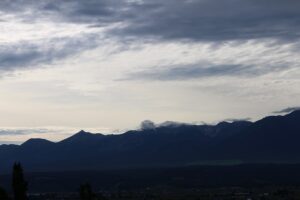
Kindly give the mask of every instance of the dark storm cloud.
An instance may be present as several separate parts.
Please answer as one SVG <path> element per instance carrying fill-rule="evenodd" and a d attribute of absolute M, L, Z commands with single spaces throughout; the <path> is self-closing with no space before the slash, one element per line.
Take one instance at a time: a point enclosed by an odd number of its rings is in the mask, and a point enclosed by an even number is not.
<path fill-rule="evenodd" d="M 29 23 L 41 20 L 78 24 L 87 24 L 87 28 L 105 27 L 117 23 L 122 25 L 106 30 L 106 38 L 131 39 L 135 40 L 154 39 L 162 42 L 171 40 L 176 41 L 190 41 L 219 42 L 231 40 L 240 41 L 251 39 L 272 38 L 284 43 L 300 39 L 300 1 L 294 0 L 228 0 L 224 1 L 214 0 L 142 0 L 138 1 L 112 0 L 43 0 L 39 1 L 33 0 L 2 0 L 0 4 L 0 15 L 11 14 L 23 21 Z M 74 39 L 70 39 L 70 44 L 65 44 L 61 49 L 51 44 L 46 48 L 34 44 L 12 44 L 8 46 L 0 46 L 0 70 L 4 70 L 36 65 L 43 63 L 50 63 L 54 61 L 84 50 L 102 43 L 87 39 L 80 45 L 74 45 Z M 268 67 L 264 66 L 265 69 L 243 65 L 222 65 L 218 66 L 199 67 L 195 66 L 175 67 L 165 70 L 147 71 L 132 75 L 129 79 L 138 76 L 145 79 L 178 80 L 193 78 L 199 78 L 212 76 L 258 75 L 269 73 Z M 283 67 L 277 66 L 275 70 Z"/>
<path fill-rule="evenodd" d="M 276 111 L 273 113 L 279 114 L 290 113 L 291 112 L 300 110 L 300 107 L 289 107 L 282 110 L 278 111 Z"/>
<path fill-rule="evenodd" d="M 71 1 L 72 0 L 63 2 L 59 1 L 51 1 L 43 4 L 42 9 L 47 11 L 58 16 L 62 20 L 64 20 L 75 23 L 80 23 L 97 24 L 101 26 L 103 25 L 120 21 L 121 17 L 120 14 L 122 7 L 126 6 L 123 1 L 111 0 L 90 0 L 86 1 L 76 0 Z"/>
<path fill-rule="evenodd" d="M 47 20 L 59 22 L 86 23 L 94 23 L 115 22 L 119 15 L 118 11 L 124 5 L 124 1 L 110 0 L 88 0 L 84 1 L 80 0 L 43 0 L 39 1 L 33 0 L 5 0 L 0 2 L 0 12 L 12 14 L 26 21 Z"/>
<path fill-rule="evenodd" d="M 163 40 L 178 40 L 183 39 L 197 41 L 210 41 L 241 40 L 265 38 L 274 38 L 282 40 L 289 40 L 298 39 L 300 35 L 300 1 L 296 0 L 228 0 L 224 1 L 216 0 L 150 0 L 136 1 L 114 0 L 67 0 L 63 1 L 55 0 L 43 0 L 39 1 L 27 0 L 5 0 L 0 3 L 0 11 L 5 12 L 23 13 L 23 17 L 33 20 L 44 18 L 52 20 L 91 24 L 92 27 L 103 26 L 117 22 L 123 22 L 122 28 L 114 29 L 108 34 L 122 37 L 127 36 L 132 37 L 137 39 L 152 38 Z"/>
<path fill-rule="evenodd" d="M 224 65 L 202 64 L 195 64 L 191 65 L 170 66 L 158 68 L 131 73 L 125 78 L 120 80 L 155 80 L 164 81 L 181 80 L 198 79 L 210 77 L 232 76 L 243 77 L 252 77 L 264 75 L 273 72 L 284 70 L 288 68 L 284 65 L 272 66 L 267 66 L 262 67 L 247 65 Z"/>
<path fill-rule="evenodd" d="M 39 64 L 48 64 L 52 63 L 56 61 L 81 52 L 81 51 L 95 47 L 95 40 L 97 40 L 97 36 L 90 34 L 85 36 L 70 38 L 56 38 L 45 41 L 41 43 L 35 43 L 23 42 L 15 44 L 4 44 L 0 45 L 0 71 L 11 71 L 16 69 L 33 67 Z"/>
<path fill-rule="evenodd" d="M 300 1 L 292 0 L 228 0 L 224 1 L 214 0 L 167 0 L 163 1 L 153 0 L 145 0 L 143 4 L 132 6 L 133 14 L 128 20 L 129 24 L 127 27 L 119 30 L 119 35 L 128 35 L 140 37 L 151 37 L 166 40 L 174 39 L 175 40 L 181 39 L 201 41 L 248 40 L 246 39 L 274 38 L 282 40 L 289 40 L 298 39 L 300 35 Z"/>

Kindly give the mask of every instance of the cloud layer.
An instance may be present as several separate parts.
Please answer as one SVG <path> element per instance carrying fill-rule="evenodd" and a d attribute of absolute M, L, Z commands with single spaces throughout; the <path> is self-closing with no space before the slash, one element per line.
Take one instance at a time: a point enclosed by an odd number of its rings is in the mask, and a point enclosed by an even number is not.
<path fill-rule="evenodd" d="M 300 32 L 300 2 L 292 0 L 231 0 L 227 1 L 209 0 L 168 0 L 164 1 L 152 0 L 127 1 L 107 0 L 74 1 L 43 0 L 38 2 L 31 0 L 0 1 L 0 12 L 4 20 L 8 20 L 6 16 L 13 16 L 15 20 L 25 23 L 67 23 L 75 25 L 84 25 L 83 29 L 90 30 L 94 36 L 84 33 L 69 37 L 47 39 L 47 33 L 40 41 L 30 40 L 18 44 L 12 43 L 0 43 L 0 66 L 2 71 L 27 66 L 35 66 L 39 64 L 48 64 L 52 62 L 91 48 L 101 46 L 101 41 L 93 39 L 96 35 L 114 40 L 118 40 L 120 45 L 127 45 L 126 40 L 134 42 L 152 40 L 159 42 L 181 42 L 186 41 L 215 43 L 219 45 L 228 41 L 234 41 L 241 43 L 251 40 L 271 40 L 276 41 L 277 45 L 295 42 L 299 40 Z M 268 73 L 263 70 L 254 68 L 246 63 L 239 64 L 233 63 L 212 64 L 203 68 L 195 66 L 201 64 L 196 63 L 192 65 L 172 66 L 166 70 L 151 72 L 143 72 L 142 75 L 149 79 L 180 79 L 224 75 L 242 75 L 246 73 L 254 75 Z"/>
<path fill-rule="evenodd" d="M 76 37 L 68 38 L 70 37 L 60 38 L 55 38 L 44 41 L 32 42 L 20 42 L 16 44 L 10 44 L 0 45 L 0 71 L 11 71 L 16 69 L 25 68 L 31 68 L 36 66 L 40 64 L 50 64 L 52 63 L 68 57 L 77 53 L 81 53 L 87 49 L 90 49 L 96 47 L 97 36 L 92 34 L 88 35 L 81 35 L 80 37 Z"/>
<path fill-rule="evenodd" d="M 207 64 L 203 66 L 199 65 L 192 65 L 184 66 L 186 65 L 168 67 L 168 68 L 164 70 L 159 68 L 146 71 L 137 72 L 129 75 L 127 79 L 123 80 L 149 80 L 147 81 L 155 80 L 164 81 L 181 80 L 198 79 L 214 77 L 222 77 L 226 76 L 235 77 L 252 77 L 256 76 L 263 75 L 271 71 L 272 70 L 262 69 L 263 70 L 258 69 L 254 66 L 240 65 L 213 65 Z"/>
<path fill-rule="evenodd" d="M 160 122 L 168 120 L 185 122 L 204 121 L 209 123 L 228 118 L 237 119 L 248 116 L 255 120 L 281 108 L 290 107 L 280 112 L 288 112 L 294 110 L 290 105 L 297 105 L 300 99 L 299 87 L 300 81 L 300 2 L 295 0 L 143 0 L 2 0 L 0 4 L 0 92 L 1 105 L 0 109 L 1 127 L 81 127 L 107 127 L 112 130 L 132 128 L 145 118 Z M 12 136 L 5 140 L 12 141 L 14 137 L 23 138 L 33 136 L 22 131 L 10 132 Z"/>
<path fill-rule="evenodd" d="M 300 11 L 299 13 L 300 2 L 292 0 L 285 1 L 279 0 L 231 0 L 227 1 L 209 0 L 169 0 L 163 1 L 153 0 L 149 1 L 145 0 L 140 4 L 133 7 L 134 17 L 128 19 L 129 24 L 125 29 L 121 30 L 121 34 L 127 34 L 142 37 L 154 37 L 165 40 L 176 39 L 183 39 L 197 41 L 214 41 L 243 40 L 265 38 L 275 38 L 281 40 L 290 40 L 299 39 Z"/>
<path fill-rule="evenodd" d="M 300 107 L 289 107 L 284 109 L 283 109 L 279 111 L 275 111 L 274 113 L 281 114 L 288 113 L 300 110 Z"/>
<path fill-rule="evenodd" d="M 152 0 L 129 1 L 121 0 L 93 0 L 85 1 L 75 0 L 57 1 L 43 0 L 38 2 L 31 0 L 15 0 L 11 1 L 0 1 L 1 11 L 5 13 L 13 13 L 26 21 L 47 20 L 60 22 L 64 21 L 72 23 L 85 23 L 94 26 L 106 26 L 113 23 L 122 23 L 121 28 L 112 30 L 110 34 L 114 34 L 124 37 L 125 35 L 140 38 L 150 37 L 164 40 L 179 39 L 210 41 L 242 40 L 264 38 L 274 38 L 282 40 L 293 40 L 299 38 L 300 16 L 299 10 L 300 6 L 300 2 L 292 0 L 230 0 L 226 1 L 210 0 L 164 0 L 166 1 Z"/>

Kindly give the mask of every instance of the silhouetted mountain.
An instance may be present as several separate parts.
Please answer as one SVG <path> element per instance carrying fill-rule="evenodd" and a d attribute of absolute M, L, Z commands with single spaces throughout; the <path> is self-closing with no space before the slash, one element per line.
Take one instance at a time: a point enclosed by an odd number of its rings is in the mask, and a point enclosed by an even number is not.
<path fill-rule="evenodd" d="M 242 158 L 248 161 L 285 161 L 287 162 L 296 160 L 300 162 L 300 148 L 299 144 L 300 140 L 300 111 L 296 111 L 285 116 L 275 116 L 267 117 L 263 119 L 258 121 L 251 126 L 240 134 L 235 137 L 226 139 L 228 140 L 224 142 L 224 149 L 226 149 L 228 157 L 230 155 L 234 158 Z M 234 149 L 239 150 L 234 152 Z"/>
<path fill-rule="evenodd" d="M 81 131 L 70 137 L 66 139 L 59 142 L 60 144 L 67 145 L 85 145 L 83 144 L 91 145 L 91 143 L 97 142 L 103 138 L 105 136 L 101 134 L 94 134 L 81 130 Z"/>
<path fill-rule="evenodd" d="M 31 139 L 21 145 L 0 145 L 1 172 L 8 170 L 12 163 L 16 161 L 22 162 L 26 169 L 31 171 L 46 170 L 75 170 L 90 169 L 123 168 L 149 167 L 160 166 L 179 166 L 203 164 L 223 164 L 241 162 L 300 162 L 300 144 L 300 111 L 296 111 L 285 116 L 277 116 L 267 117 L 254 123 L 245 121 L 227 122 L 222 122 L 216 125 L 194 125 L 175 123 L 165 123 L 155 128 L 129 131 L 123 134 L 117 135 L 110 135 L 94 134 L 82 131 L 66 139 L 56 143 L 41 139 Z"/>
<path fill-rule="evenodd" d="M 25 142 L 20 146 L 23 148 L 46 148 L 51 146 L 55 144 L 54 143 L 50 141 L 43 139 L 36 138 L 34 139 L 30 139 Z"/>

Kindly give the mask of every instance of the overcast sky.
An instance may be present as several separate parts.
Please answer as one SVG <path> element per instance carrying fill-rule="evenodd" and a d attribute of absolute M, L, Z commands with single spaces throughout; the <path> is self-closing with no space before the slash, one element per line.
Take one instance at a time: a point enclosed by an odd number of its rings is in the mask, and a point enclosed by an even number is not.
<path fill-rule="evenodd" d="M 117 132 L 138 127 L 141 121 L 148 119 L 158 123 L 165 121 L 177 121 L 191 123 L 214 123 L 226 119 L 250 119 L 255 120 L 267 115 L 290 112 L 294 109 L 299 109 L 300 93 L 300 1 L 294 0 L 122 0 L 1 0 L 0 6 L 0 143 L 20 142 L 32 137 L 39 137 L 55 140 L 59 140 L 81 129 L 104 133 Z"/>

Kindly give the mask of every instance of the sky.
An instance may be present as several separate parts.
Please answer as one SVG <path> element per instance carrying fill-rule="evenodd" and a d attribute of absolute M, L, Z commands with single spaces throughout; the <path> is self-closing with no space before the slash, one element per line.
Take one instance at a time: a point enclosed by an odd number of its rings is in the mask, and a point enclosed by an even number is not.
<path fill-rule="evenodd" d="M 215 123 L 227 119 L 236 120 L 241 119 L 256 120 L 268 115 L 287 113 L 299 108 L 300 96 L 300 1 L 295 0 L 107 0 L 1 0 L 0 6 L 0 143 L 20 143 L 30 138 L 35 137 L 58 141 L 82 129 L 99 133 L 118 133 L 130 129 L 137 129 L 142 120 L 151 120 L 158 124 L 167 121 L 191 123 Z"/>

